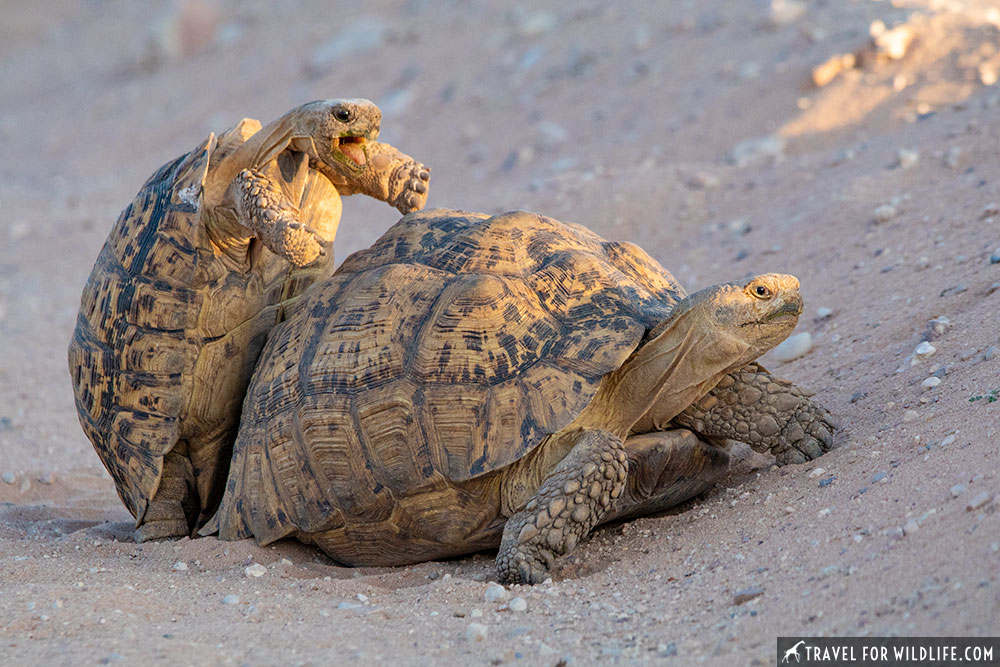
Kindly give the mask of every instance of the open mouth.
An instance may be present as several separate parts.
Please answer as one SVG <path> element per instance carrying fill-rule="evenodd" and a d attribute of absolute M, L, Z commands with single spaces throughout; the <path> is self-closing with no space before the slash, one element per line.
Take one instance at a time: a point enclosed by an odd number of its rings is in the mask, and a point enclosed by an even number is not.
<path fill-rule="evenodd" d="M 359 166 L 364 166 L 366 163 L 366 158 L 364 150 L 365 138 L 357 136 L 346 136 L 335 139 L 335 148 L 340 150 L 345 156 Z"/>

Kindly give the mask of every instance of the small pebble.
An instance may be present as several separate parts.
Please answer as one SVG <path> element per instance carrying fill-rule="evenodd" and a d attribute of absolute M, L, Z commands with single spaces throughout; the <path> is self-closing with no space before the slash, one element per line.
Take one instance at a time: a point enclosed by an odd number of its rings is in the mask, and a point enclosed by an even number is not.
<path fill-rule="evenodd" d="M 833 315 L 833 310 L 827 307 L 819 307 L 816 311 L 816 317 L 819 319 L 827 319 Z"/>
<path fill-rule="evenodd" d="M 966 491 L 966 487 L 961 484 L 956 484 L 950 488 L 950 492 L 952 496 L 956 498 L 961 495 Z"/>
<path fill-rule="evenodd" d="M 508 603 L 508 607 L 511 611 L 518 612 L 524 612 L 527 608 L 527 604 L 523 597 L 515 597 Z"/>
<path fill-rule="evenodd" d="M 904 412 L 903 419 L 904 422 L 911 422 L 916 420 L 920 417 L 919 413 L 911 409 L 909 409 Z"/>
<path fill-rule="evenodd" d="M 479 623 L 470 623 L 467 628 L 466 633 L 466 639 L 470 641 L 482 641 L 486 639 L 488 631 L 487 626 Z"/>
<path fill-rule="evenodd" d="M 989 260 L 990 264 L 996 264 L 1000 263 L 1000 248 L 995 253 L 990 256 Z"/>
<path fill-rule="evenodd" d="M 891 539 L 902 539 L 904 535 L 904 530 L 900 527 L 896 526 L 888 529 L 887 534 Z"/>
<path fill-rule="evenodd" d="M 895 206 L 888 204 L 884 204 L 875 208 L 873 212 L 874 223 L 879 224 L 887 222 L 897 216 L 898 212 Z"/>
<path fill-rule="evenodd" d="M 812 478 L 814 477 L 818 477 L 822 475 L 826 472 L 824 468 L 818 467 L 809 472 L 808 476 Z"/>
<path fill-rule="evenodd" d="M 16 480 L 16 475 L 12 472 L 8 471 L 3 473 L 0 477 L 4 483 L 9 484 L 14 484 Z"/>
<path fill-rule="evenodd" d="M 222 604 L 229 605 L 234 605 L 239 604 L 240 600 L 239 596 L 235 594 L 230 594 L 225 596 L 221 600 Z"/>
<path fill-rule="evenodd" d="M 780 362 L 788 362 L 800 358 L 810 351 L 812 344 L 812 336 L 807 331 L 803 333 L 792 335 L 772 350 L 771 357 Z"/>
<path fill-rule="evenodd" d="M 188 571 L 188 566 L 185 562 L 181 561 L 177 561 L 172 565 L 172 570 L 178 572 Z"/>
<path fill-rule="evenodd" d="M 922 337 L 922 341 L 932 341 L 937 339 L 944 335 L 944 334 L 951 325 L 950 320 L 946 317 L 941 316 L 928 321 Z"/>
<path fill-rule="evenodd" d="M 940 378 L 932 376 L 925 379 L 920 385 L 926 390 L 933 389 L 941 384 Z"/>
<path fill-rule="evenodd" d="M 819 488 L 823 488 L 831 485 L 836 478 L 836 476 L 832 476 L 819 481 Z"/>
<path fill-rule="evenodd" d="M 508 596 L 507 590 L 501 585 L 494 583 L 488 586 L 484 594 L 485 601 L 489 603 L 496 603 L 505 601 Z"/>
<path fill-rule="evenodd" d="M 470 614 L 469 614 L 471 618 L 481 618 L 483 615 L 482 609 L 475 608 L 470 611 Z"/>
<path fill-rule="evenodd" d="M 996 292 L 1000 289 L 1000 282 L 994 282 L 989 287 L 986 292 L 986 296 L 989 296 Z"/>
<path fill-rule="evenodd" d="M 982 361 L 988 361 L 992 359 L 996 354 L 996 347 L 991 345 L 985 349 L 983 354 Z"/>
<path fill-rule="evenodd" d="M 887 474 L 885 471 L 879 471 L 872 476 L 871 481 L 872 483 L 876 483 L 886 478 Z"/>
<path fill-rule="evenodd" d="M 905 523 L 902 529 L 904 535 L 911 535 L 915 533 L 919 530 L 919 526 L 917 522 L 911 519 Z"/>
<path fill-rule="evenodd" d="M 833 512 L 830 508 L 824 508 L 817 512 L 817 516 L 818 518 L 822 518 L 828 516 Z"/>
<path fill-rule="evenodd" d="M 953 296 L 963 293 L 968 289 L 966 283 L 959 283 L 961 284 L 954 285 L 943 290 L 941 292 L 939 296 L 942 298 Z"/>
<path fill-rule="evenodd" d="M 753 586 L 736 592 L 733 599 L 733 605 L 741 605 L 764 594 L 764 589 L 759 586 Z"/>
<path fill-rule="evenodd" d="M 55 479 L 54 473 L 50 472 L 44 472 L 37 477 L 37 481 L 42 484 L 46 485 L 50 485 L 54 483 Z"/>
<path fill-rule="evenodd" d="M 923 341 L 915 348 L 914 355 L 922 360 L 932 356 L 936 352 L 936 348 L 930 343 L 926 341 Z"/>
<path fill-rule="evenodd" d="M 266 567 L 258 563 L 253 563 L 253 564 L 245 568 L 244 571 L 245 576 L 248 577 L 258 578 L 264 575 L 267 571 Z"/>
<path fill-rule="evenodd" d="M 963 351 L 959 354 L 959 359 L 962 361 L 967 361 L 974 357 L 980 351 L 976 348 L 970 348 Z"/>
<path fill-rule="evenodd" d="M 787 505 L 784 509 L 785 513 L 791 515 L 789 514 L 794 514 L 796 510 L 792 507 Z"/>
<path fill-rule="evenodd" d="M 955 434 L 950 434 L 941 440 L 938 446 L 946 446 L 950 445 L 955 442 L 956 438 Z"/>
<path fill-rule="evenodd" d="M 908 169 L 915 165 L 919 160 L 919 152 L 916 150 L 900 149 L 897 153 L 898 166 L 903 169 Z"/>
<path fill-rule="evenodd" d="M 24 493 L 28 491 L 31 487 L 31 483 L 28 478 L 24 478 L 21 483 L 19 490 L 20 493 Z"/>
<path fill-rule="evenodd" d="M 984 491 L 971 498 L 966 506 L 966 511 L 974 511 L 989 503 L 992 498 L 991 493 Z"/>

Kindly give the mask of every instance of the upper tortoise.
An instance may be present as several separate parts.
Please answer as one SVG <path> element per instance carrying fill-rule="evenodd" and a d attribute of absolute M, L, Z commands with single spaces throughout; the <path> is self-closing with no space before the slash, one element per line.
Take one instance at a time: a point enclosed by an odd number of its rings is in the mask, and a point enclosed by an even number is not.
<path fill-rule="evenodd" d="M 498 546 L 497 567 L 501 582 L 538 582 L 547 577 L 555 556 L 569 552 L 597 523 L 669 508 L 707 489 L 728 467 L 727 439 L 742 440 L 758 451 L 772 451 L 780 464 L 814 459 L 830 447 L 834 428 L 829 413 L 793 384 L 773 377 L 753 360 L 786 337 L 795 327 L 802 306 L 796 278 L 776 273 L 708 288 L 688 296 L 667 271 L 634 244 L 608 242 L 583 227 L 520 211 L 494 216 L 436 210 L 407 215 L 369 249 L 352 255 L 333 276 L 314 286 L 270 337 L 248 389 L 225 495 L 216 517 L 201 532 L 218 530 L 223 540 L 254 536 L 264 544 L 290 535 L 318 545 L 337 561 L 354 565 L 393 565 L 452 556 Z"/>
<path fill-rule="evenodd" d="M 427 196 L 428 169 L 389 145 L 377 142 L 382 112 L 370 101 L 357 99 L 315 101 L 292 110 L 266 126 L 247 118 L 220 136 L 210 135 L 189 152 L 157 169 L 118 218 L 84 288 L 78 320 L 69 349 L 69 365 L 81 424 L 116 483 L 119 495 L 136 519 L 140 539 L 188 535 L 218 507 L 246 384 L 269 330 L 283 317 L 283 307 L 332 267 L 332 245 L 341 214 L 340 196 L 361 192 L 408 212 L 422 208 Z"/>

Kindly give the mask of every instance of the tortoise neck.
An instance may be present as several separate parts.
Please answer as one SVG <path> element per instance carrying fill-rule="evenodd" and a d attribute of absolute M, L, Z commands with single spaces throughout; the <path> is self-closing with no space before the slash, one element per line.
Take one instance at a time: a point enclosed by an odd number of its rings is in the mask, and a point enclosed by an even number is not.
<path fill-rule="evenodd" d="M 640 346 L 621 367 L 605 376 L 593 400 L 569 427 L 599 428 L 626 439 L 634 424 L 656 403 L 658 410 L 673 417 L 714 387 L 727 372 L 746 363 L 751 347 L 744 341 L 713 324 L 713 318 L 707 316 L 708 304 L 689 296 L 678 304 L 670 318 L 654 329 L 655 336 Z"/>

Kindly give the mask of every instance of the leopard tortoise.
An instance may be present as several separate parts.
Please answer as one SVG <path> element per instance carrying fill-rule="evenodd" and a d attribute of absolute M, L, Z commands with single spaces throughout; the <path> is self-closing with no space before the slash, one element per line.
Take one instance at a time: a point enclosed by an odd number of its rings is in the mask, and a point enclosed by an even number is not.
<path fill-rule="evenodd" d="M 548 577 L 554 562 L 599 523 L 665 509 L 706 490 L 727 469 L 729 438 L 775 454 L 779 464 L 811 460 L 830 448 L 835 426 L 828 412 L 793 384 L 775 378 L 753 361 L 792 332 L 802 307 L 796 278 L 773 273 L 688 294 L 658 263 L 634 244 L 606 241 L 583 227 L 520 211 L 491 217 L 462 211 L 432 210 L 407 215 L 369 249 L 353 254 L 333 276 L 317 284 L 270 337 L 248 389 L 224 498 L 216 516 L 202 530 L 227 540 L 255 536 L 263 545 L 289 535 L 318 546 L 337 561 L 352 565 L 398 565 L 499 547 L 496 571 L 501 582 L 538 582 Z"/>
<path fill-rule="evenodd" d="M 115 481 L 121 499 L 136 519 L 138 540 L 191 534 L 218 507 L 245 388 L 268 331 L 283 317 L 283 307 L 316 279 L 331 273 L 333 240 L 341 214 L 340 196 L 360 192 L 390 203 L 404 213 L 422 208 L 427 196 L 428 169 L 378 139 L 381 111 L 367 99 L 314 101 L 294 109 L 263 128 L 257 120 L 245 119 L 218 138 L 211 134 L 191 151 L 158 169 L 121 214 L 99 256 L 83 292 L 76 328 L 69 349 L 69 364 L 80 423 Z"/>

